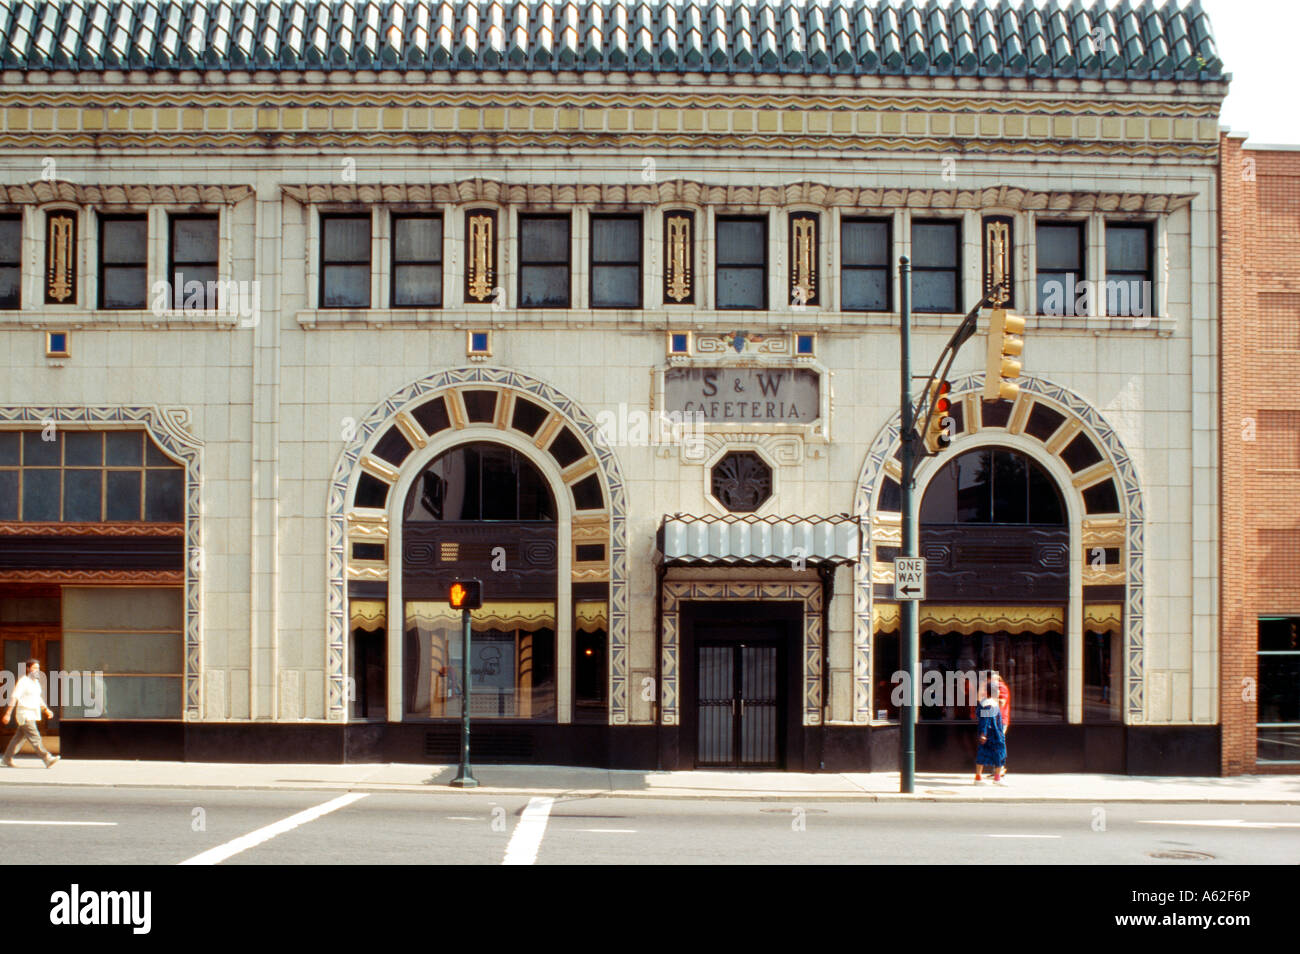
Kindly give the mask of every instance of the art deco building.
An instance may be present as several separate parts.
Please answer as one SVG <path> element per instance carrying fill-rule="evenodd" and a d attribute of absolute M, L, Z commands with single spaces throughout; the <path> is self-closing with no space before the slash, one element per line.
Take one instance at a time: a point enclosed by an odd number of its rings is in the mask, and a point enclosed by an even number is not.
<path fill-rule="evenodd" d="M 0 623 L 7 667 L 34 653 L 56 670 L 103 673 L 102 698 L 61 699 L 58 736 L 68 756 L 444 761 L 454 756 L 465 675 L 446 585 L 462 576 L 484 581 L 470 668 L 476 759 L 640 767 L 888 768 L 896 764 L 898 629 L 892 562 L 900 547 L 898 259 L 911 258 L 915 391 L 962 317 L 990 291 L 991 235 L 1009 244 L 1010 308 L 1028 317 L 1023 373 L 1015 400 L 983 400 L 984 336 L 969 341 L 953 368 L 952 444 L 917 473 L 928 593 L 920 612 L 925 673 L 1000 670 L 1013 690 L 1012 764 L 1022 771 L 1216 772 L 1220 766 L 1217 531 L 1218 113 L 1227 82 L 1198 4 L 933 2 L 313 2 L 14 0 L 0 11 L 0 503 Z M 965 767 L 974 750 L 969 704 L 922 698 L 920 768 Z"/>

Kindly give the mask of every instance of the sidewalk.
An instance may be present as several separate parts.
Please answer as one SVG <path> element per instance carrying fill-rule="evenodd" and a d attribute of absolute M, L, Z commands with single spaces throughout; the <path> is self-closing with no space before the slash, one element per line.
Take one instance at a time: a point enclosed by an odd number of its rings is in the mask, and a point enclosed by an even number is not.
<path fill-rule="evenodd" d="M 219 789 L 458 793 L 465 791 L 491 796 L 520 795 L 641 797 L 645 798 L 876 801 L 945 801 L 960 802 L 1300 804 L 1300 775 L 1213 777 L 1148 777 L 1072 774 L 1036 775 L 1010 773 L 1005 783 L 973 785 L 971 775 L 917 774 L 914 795 L 900 795 L 898 773 L 819 773 L 688 771 L 637 771 L 551 766 L 486 765 L 473 768 L 481 787 L 469 791 L 448 786 L 456 767 L 418 764 L 252 764 L 134 761 L 63 760 L 47 771 L 36 758 L 19 756 L 14 769 L 0 768 L 0 787 L 18 785 L 192 789 Z"/>

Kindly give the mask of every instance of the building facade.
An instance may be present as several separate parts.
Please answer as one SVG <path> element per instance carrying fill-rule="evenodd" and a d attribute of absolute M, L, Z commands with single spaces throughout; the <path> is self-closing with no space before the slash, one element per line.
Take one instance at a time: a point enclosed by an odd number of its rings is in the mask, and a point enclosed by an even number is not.
<path fill-rule="evenodd" d="M 1252 146 L 1244 135 L 1224 134 L 1222 141 L 1221 199 L 1222 219 L 1221 354 L 1222 436 L 1222 678 L 1223 773 L 1295 772 L 1300 764 L 1300 538 L 1292 503 L 1300 486 L 1300 417 L 1277 387 L 1300 344 L 1295 328 L 1300 302 L 1300 151 L 1286 147 Z"/>
<path fill-rule="evenodd" d="M 477 759 L 650 767 L 889 768 L 897 763 L 898 623 L 891 562 L 900 548 L 898 259 L 912 261 L 916 390 L 959 321 L 1008 273 L 1009 308 L 1027 316 L 1025 367 L 1015 400 L 983 400 L 983 335 L 967 344 L 952 371 L 951 445 L 918 470 L 922 547 L 931 568 L 920 620 L 925 674 L 1000 670 L 1013 689 L 1013 753 L 1020 770 L 1218 771 L 1218 111 L 1227 85 L 1200 7 L 862 3 L 141 3 L 15 4 L 3 24 L 0 327 L 10 368 L 0 384 L 0 615 L 7 661 L 40 650 L 51 669 L 103 674 L 99 696 L 62 706 L 59 736 L 67 754 L 284 760 L 446 760 L 454 754 L 465 669 L 445 587 L 459 576 L 484 580 L 469 671 Z M 922 695 L 919 767 L 964 767 L 973 755 L 970 700 Z"/>

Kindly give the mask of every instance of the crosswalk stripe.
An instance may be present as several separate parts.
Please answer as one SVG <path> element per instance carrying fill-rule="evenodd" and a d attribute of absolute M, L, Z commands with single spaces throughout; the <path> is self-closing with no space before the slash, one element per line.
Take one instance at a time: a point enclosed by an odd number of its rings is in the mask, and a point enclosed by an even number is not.
<path fill-rule="evenodd" d="M 543 838 L 554 799 L 550 797 L 532 797 L 525 808 L 508 844 L 503 862 L 504 865 L 534 865 Z"/>

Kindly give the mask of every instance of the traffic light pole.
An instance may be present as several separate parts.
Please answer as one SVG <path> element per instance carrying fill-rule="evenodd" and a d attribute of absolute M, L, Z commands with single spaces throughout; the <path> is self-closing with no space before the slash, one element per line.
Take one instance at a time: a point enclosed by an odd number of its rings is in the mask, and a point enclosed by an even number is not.
<path fill-rule="evenodd" d="M 900 259 L 900 378 L 902 557 L 909 558 L 919 557 L 919 527 L 913 501 L 918 440 L 915 426 L 923 405 L 912 406 L 911 347 L 911 264 L 906 256 Z M 915 783 L 915 748 L 916 702 L 919 689 L 919 614 L 916 600 L 899 600 L 901 649 L 901 662 L 905 672 L 905 694 L 900 710 L 899 754 L 901 793 L 913 794 Z M 968 314 L 955 331 L 937 362 L 922 393 L 922 401 L 928 401 L 929 385 L 937 379 L 946 380 L 959 348 L 977 332 L 979 311 L 990 301 L 986 296 Z M 927 430 L 936 409 L 932 401 L 924 418 L 923 432 Z"/>
<path fill-rule="evenodd" d="M 911 394 L 911 264 L 906 256 L 900 259 L 900 382 L 901 464 L 902 549 L 904 557 L 916 557 L 918 548 L 914 531 L 913 490 L 915 467 L 915 435 Z M 915 700 L 918 670 L 917 606 L 915 600 L 900 600 L 901 661 L 905 669 L 905 693 L 900 711 L 900 793 L 914 793 L 915 757 Z"/>
<path fill-rule="evenodd" d="M 471 670 L 470 656 L 471 644 L 471 610 L 465 607 L 462 611 L 462 666 L 461 681 L 462 687 L 461 756 L 458 774 L 451 782 L 452 786 L 466 788 L 477 787 L 478 783 L 472 774 L 470 764 L 470 726 Z"/>

